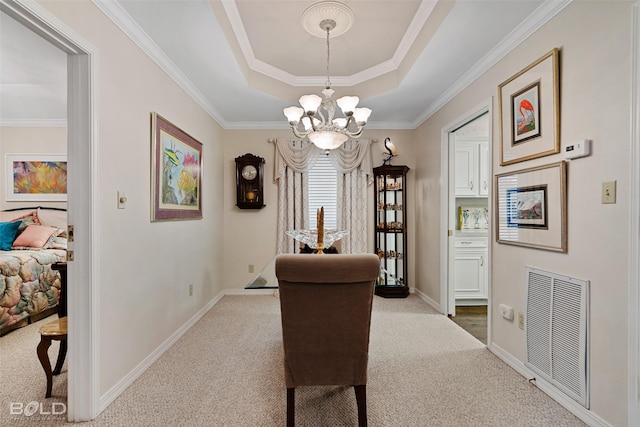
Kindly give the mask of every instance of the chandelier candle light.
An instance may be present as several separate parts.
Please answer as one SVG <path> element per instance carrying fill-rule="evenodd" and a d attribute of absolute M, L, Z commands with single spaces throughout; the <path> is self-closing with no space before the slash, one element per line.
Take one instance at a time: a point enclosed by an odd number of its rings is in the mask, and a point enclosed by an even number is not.
<path fill-rule="evenodd" d="M 324 99 L 314 94 L 301 96 L 299 102 L 302 107 L 293 106 L 285 108 L 283 111 L 296 137 L 302 138 L 306 137 L 319 148 L 329 150 L 340 147 L 347 139 L 360 137 L 372 110 L 368 108 L 356 108 L 359 101 L 358 96 L 344 96 L 334 101 L 332 97 L 335 92 L 331 87 L 329 67 L 330 51 L 330 31 L 335 30 L 334 36 L 340 35 L 347 31 L 353 23 L 354 17 L 353 13 L 349 7 L 341 3 L 333 1 L 325 1 L 313 5 L 306 9 L 302 16 L 303 25 L 308 32 L 315 36 L 323 36 L 326 31 L 327 60 L 325 88 L 322 92 Z M 342 111 L 345 117 L 334 118 L 336 111 L 336 104 Z"/>

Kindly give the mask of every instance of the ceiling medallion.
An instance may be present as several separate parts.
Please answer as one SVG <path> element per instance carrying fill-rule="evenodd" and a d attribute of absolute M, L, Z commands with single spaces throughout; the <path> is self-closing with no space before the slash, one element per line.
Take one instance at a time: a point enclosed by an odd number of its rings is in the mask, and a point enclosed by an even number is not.
<path fill-rule="evenodd" d="M 303 26 L 307 32 L 316 37 L 326 37 L 327 55 L 327 64 L 326 69 L 327 79 L 323 92 L 324 98 L 314 94 L 310 95 L 303 95 L 299 100 L 301 107 L 294 106 L 288 107 L 283 110 L 296 137 L 302 138 L 306 137 L 319 148 L 327 150 L 338 148 L 349 138 L 356 138 L 360 136 L 371 113 L 370 108 L 356 108 L 360 99 L 356 96 L 345 96 L 334 101 L 332 97 L 335 91 L 331 87 L 329 67 L 330 61 L 330 38 L 343 34 L 350 29 L 354 21 L 354 15 L 349 7 L 341 3 L 333 1 L 327 1 L 313 4 L 303 12 L 301 19 Z M 345 117 L 341 118 L 334 118 L 336 110 L 336 104 L 341 109 Z"/>
<path fill-rule="evenodd" d="M 326 37 L 326 27 L 322 25 L 323 21 L 328 19 L 334 21 L 335 27 L 331 29 L 331 37 L 336 37 L 341 35 L 348 31 L 352 26 L 354 21 L 354 15 L 351 9 L 347 6 L 341 3 L 334 1 L 323 1 L 310 6 L 302 13 L 301 21 L 304 29 L 310 34 L 316 37 L 322 38 Z"/>

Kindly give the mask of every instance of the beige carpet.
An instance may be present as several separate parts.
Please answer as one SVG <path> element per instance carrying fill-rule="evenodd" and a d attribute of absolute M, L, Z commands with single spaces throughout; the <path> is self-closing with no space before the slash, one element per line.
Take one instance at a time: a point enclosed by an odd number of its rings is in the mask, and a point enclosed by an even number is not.
<path fill-rule="evenodd" d="M 447 318 L 437 314 L 416 296 L 405 299 L 375 298 L 371 337 L 368 394 L 369 426 L 581 426 L 585 425 L 489 352 L 482 344 Z M 285 397 L 278 298 L 271 296 L 226 296 L 95 420 L 77 425 L 106 426 L 285 426 Z M 298 426 L 357 426 L 355 395 L 352 388 L 336 387 L 306 388 L 297 390 L 296 413 Z M 2 338 L 1 401 L 44 401 L 44 376 L 35 356 L 36 338 L 31 359 L 10 361 L 17 369 L 7 369 L 5 355 L 13 341 L 19 341 L 26 331 L 9 334 Z M 3 403 L 0 424 L 13 426 L 40 425 L 53 426 L 66 425 L 60 415 L 8 416 L 7 406 Z M 61 394 L 57 384 L 53 394 Z M 57 381 L 66 385 L 65 377 Z"/>

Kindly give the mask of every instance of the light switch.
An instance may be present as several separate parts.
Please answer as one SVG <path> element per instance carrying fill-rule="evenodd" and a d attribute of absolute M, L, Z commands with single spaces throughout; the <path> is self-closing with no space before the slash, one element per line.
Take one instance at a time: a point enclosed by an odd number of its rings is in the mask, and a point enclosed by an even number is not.
<path fill-rule="evenodd" d="M 120 209 L 125 209 L 125 205 L 127 200 L 127 198 L 124 192 L 122 191 L 118 191 L 117 194 L 117 208 Z"/>
<path fill-rule="evenodd" d="M 609 182 L 603 182 L 602 187 L 601 204 L 616 204 L 616 181 L 611 181 Z"/>

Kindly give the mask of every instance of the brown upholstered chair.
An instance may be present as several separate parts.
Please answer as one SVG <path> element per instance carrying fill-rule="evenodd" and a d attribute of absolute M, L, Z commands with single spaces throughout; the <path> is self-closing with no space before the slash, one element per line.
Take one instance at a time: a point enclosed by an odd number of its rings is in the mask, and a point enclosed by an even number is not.
<path fill-rule="evenodd" d="M 275 270 L 279 285 L 283 338 L 285 379 L 287 390 L 287 426 L 294 427 L 295 413 L 295 388 L 301 386 L 342 385 L 354 386 L 357 403 L 359 426 L 367 426 L 366 401 L 366 390 L 370 325 L 374 283 L 379 273 L 379 258 L 374 254 L 299 255 L 278 255 Z"/>

